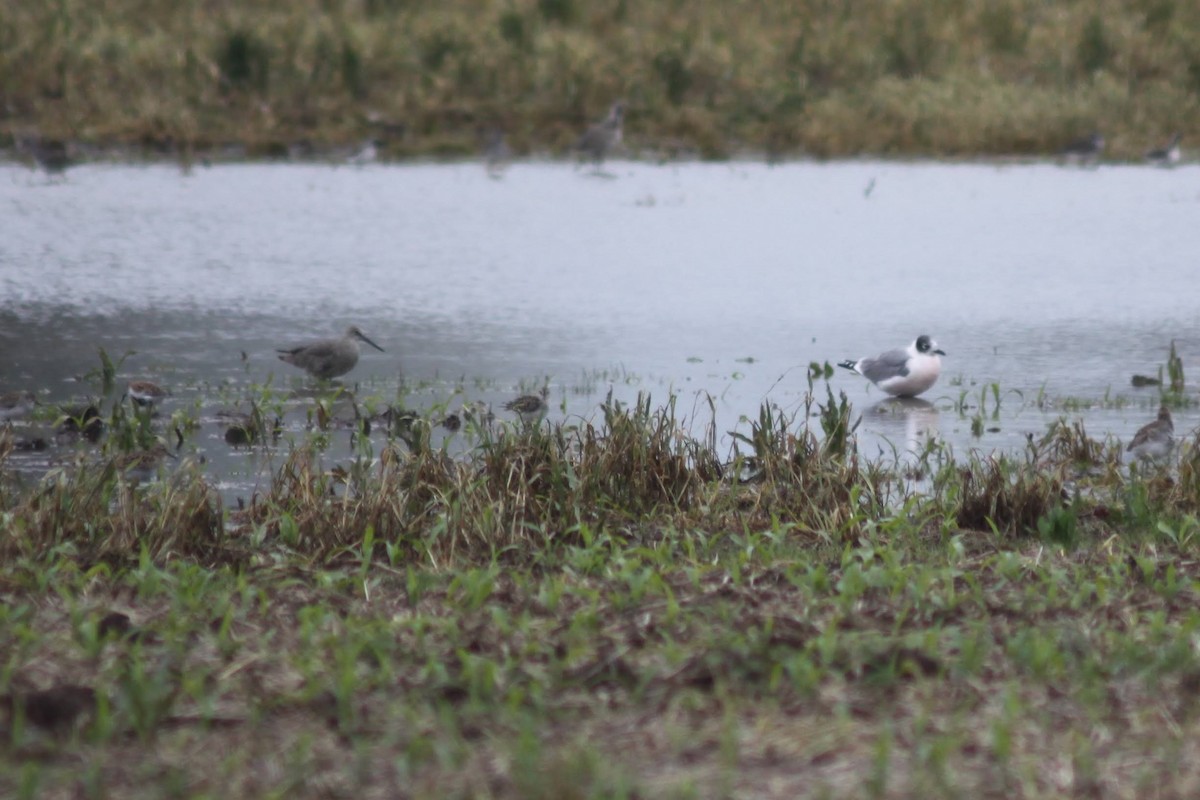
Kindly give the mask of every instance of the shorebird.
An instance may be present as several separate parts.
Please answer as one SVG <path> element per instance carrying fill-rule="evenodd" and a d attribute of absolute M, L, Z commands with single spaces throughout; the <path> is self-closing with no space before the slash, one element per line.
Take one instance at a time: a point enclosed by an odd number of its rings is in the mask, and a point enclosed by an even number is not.
<path fill-rule="evenodd" d="M 331 379 L 346 374 L 354 368 L 360 356 L 360 341 L 368 344 L 381 352 L 385 351 L 363 334 L 357 326 L 350 326 L 341 338 L 317 340 L 295 347 L 277 350 L 279 359 L 287 363 L 304 369 L 313 377 L 323 380 Z"/>
<path fill-rule="evenodd" d="M 28 391 L 13 391 L 0 395 L 0 420 L 7 420 L 20 417 L 32 410 L 37 401 L 35 395 Z"/>
<path fill-rule="evenodd" d="M 548 411 L 547 397 L 549 392 L 548 387 L 543 387 L 538 394 L 521 395 L 515 399 L 504 404 L 504 408 L 515 413 L 524 424 L 532 424 L 540 421 Z"/>
<path fill-rule="evenodd" d="M 127 387 L 126 394 L 138 407 L 143 408 L 151 407 L 157 402 L 170 395 L 169 391 L 150 381 L 130 381 Z"/>
<path fill-rule="evenodd" d="M 488 176 L 494 178 L 500 178 L 508 166 L 511 158 L 511 152 L 507 144 L 504 132 L 498 128 L 492 128 L 487 131 L 484 146 L 484 158 Z"/>
<path fill-rule="evenodd" d="M 16 138 L 18 151 L 23 151 L 33 158 L 36 166 L 46 172 L 48 176 L 63 174 L 73 163 L 68 144 L 60 140 L 30 136 Z"/>
<path fill-rule="evenodd" d="M 618 101 L 614 103 L 605 119 L 598 123 L 591 125 L 576 142 L 575 149 L 582 156 L 590 157 L 597 167 L 601 164 L 609 152 L 621 142 L 624 110 L 624 104 Z"/>
<path fill-rule="evenodd" d="M 1060 155 L 1067 161 L 1085 164 L 1097 162 L 1105 147 L 1105 138 L 1098 132 L 1094 132 L 1088 136 L 1070 143 L 1060 151 Z"/>
<path fill-rule="evenodd" d="M 146 481 L 154 476 L 165 457 L 176 458 L 163 444 L 159 443 L 146 450 L 139 450 L 122 453 L 113 457 L 111 462 L 115 470 L 135 482 Z"/>
<path fill-rule="evenodd" d="M 347 163 L 357 166 L 364 166 L 368 164 L 375 163 L 378 159 L 380 142 L 375 139 L 368 139 L 355 152 L 348 157 Z"/>
<path fill-rule="evenodd" d="M 1153 149 L 1145 153 L 1146 160 L 1152 163 L 1162 166 L 1172 166 L 1180 161 L 1181 157 L 1181 151 L 1180 146 L 1181 138 L 1181 134 L 1175 133 L 1165 147 L 1161 148 Z"/>
<path fill-rule="evenodd" d="M 1158 461 L 1169 455 L 1173 446 L 1173 423 L 1169 409 L 1165 405 L 1161 406 L 1156 419 L 1139 429 L 1125 451 L 1132 453 L 1138 460 L 1153 461 Z"/>
<path fill-rule="evenodd" d="M 874 357 L 840 362 L 839 366 L 861 374 L 889 394 L 900 397 L 915 397 L 932 387 L 940 374 L 941 358 L 945 354 L 928 335 L 921 335 L 906 348 L 899 348 L 884 352 Z"/>

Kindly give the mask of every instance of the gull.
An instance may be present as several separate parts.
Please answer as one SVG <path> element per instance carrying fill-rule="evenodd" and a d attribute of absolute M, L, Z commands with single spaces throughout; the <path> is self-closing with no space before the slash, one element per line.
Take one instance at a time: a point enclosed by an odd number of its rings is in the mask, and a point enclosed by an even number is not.
<path fill-rule="evenodd" d="M 1173 446 L 1173 423 L 1169 409 L 1165 405 L 1161 406 L 1156 419 L 1139 429 L 1125 451 L 1132 453 L 1137 459 L 1147 461 L 1158 461 L 1166 457 L 1170 452 Z"/>
<path fill-rule="evenodd" d="M 928 335 L 921 335 L 906 348 L 899 348 L 887 351 L 874 357 L 840 362 L 840 366 L 863 375 L 890 395 L 902 397 L 914 397 L 929 389 L 936 381 L 940 373 L 941 356 L 946 355 Z"/>
<path fill-rule="evenodd" d="M 313 377 L 324 380 L 341 376 L 352 370 L 360 357 L 360 341 L 368 344 L 381 352 L 385 351 L 363 334 L 357 326 L 350 326 L 341 338 L 322 339 L 293 347 L 277 350 L 279 359 L 287 363 L 304 369 Z"/>
<path fill-rule="evenodd" d="M 546 399 L 549 391 L 547 387 L 543 387 L 538 394 L 529 394 L 520 396 L 515 399 L 504 404 L 504 408 L 515 413 L 524 424 L 531 424 L 537 422 L 548 412 L 548 406 Z"/>
<path fill-rule="evenodd" d="M 1176 132 L 1165 147 L 1149 150 L 1145 155 L 1146 160 L 1152 163 L 1162 166 L 1172 166 L 1180 161 L 1181 157 L 1180 140 L 1182 135 Z"/>
<path fill-rule="evenodd" d="M 582 156 L 590 157 L 597 167 L 602 163 L 608 152 L 621 142 L 624 110 L 624 104 L 618 101 L 614 103 L 605 119 L 598 123 L 591 125 L 580 137 L 576 142 L 575 149 Z"/>

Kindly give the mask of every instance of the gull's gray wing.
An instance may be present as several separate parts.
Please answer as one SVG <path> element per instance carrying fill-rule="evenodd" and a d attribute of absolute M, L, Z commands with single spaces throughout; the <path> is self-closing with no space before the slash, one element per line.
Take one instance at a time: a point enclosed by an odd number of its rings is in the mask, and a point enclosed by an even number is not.
<path fill-rule="evenodd" d="M 876 384 L 893 378 L 907 376 L 909 372 L 907 365 L 909 355 L 905 349 L 892 349 L 873 358 L 863 358 L 856 364 L 858 372 Z"/>

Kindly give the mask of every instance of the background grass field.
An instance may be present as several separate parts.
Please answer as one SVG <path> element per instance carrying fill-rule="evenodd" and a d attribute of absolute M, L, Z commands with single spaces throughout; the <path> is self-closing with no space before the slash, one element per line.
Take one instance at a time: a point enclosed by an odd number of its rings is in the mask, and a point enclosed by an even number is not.
<path fill-rule="evenodd" d="M 1174 0 L 1047 2 L 1040 0 L 765 0 L 634 3 L 627 0 L 511 0 L 507 2 L 367 0 L 346 3 L 266 0 L 56 0 L 44 3 L 8 3 L 0 12 L 0 130 L 176 152 L 242 142 L 254 156 L 380 139 L 388 156 L 476 154 L 483 129 L 505 129 L 517 153 L 563 153 L 586 123 L 599 119 L 616 98 L 627 101 L 629 150 L 644 157 L 760 155 L 781 156 L 1049 154 L 1094 129 L 1106 133 L 1112 158 L 1135 158 L 1176 131 L 1193 132 L 1200 121 L 1200 5 Z"/>

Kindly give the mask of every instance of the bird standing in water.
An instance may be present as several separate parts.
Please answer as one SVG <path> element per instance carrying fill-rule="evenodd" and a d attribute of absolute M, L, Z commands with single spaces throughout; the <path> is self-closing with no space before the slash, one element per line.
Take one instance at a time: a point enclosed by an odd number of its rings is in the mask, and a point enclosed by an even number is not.
<path fill-rule="evenodd" d="M 293 347 L 277 350 L 279 359 L 287 363 L 301 368 L 317 379 L 326 380 L 341 376 L 352 370 L 358 362 L 360 354 L 360 340 L 383 353 L 384 349 L 372 341 L 356 326 L 350 326 L 342 337 L 318 340 Z"/>
<path fill-rule="evenodd" d="M 164 398 L 170 395 L 169 391 L 150 381 L 137 380 L 129 382 L 126 393 L 137 406 L 143 408 L 151 407 Z"/>
<path fill-rule="evenodd" d="M 1160 409 L 1155 420 L 1145 425 L 1138 430 L 1125 450 L 1139 460 L 1156 462 L 1168 457 L 1173 447 L 1173 422 L 1169 409 L 1164 404 Z"/>
<path fill-rule="evenodd" d="M 543 387 L 538 394 L 529 394 L 520 396 L 513 400 L 505 403 L 504 408 L 515 413 L 522 422 L 527 425 L 540 421 L 548 411 L 547 397 L 549 391 L 547 387 Z"/>
<path fill-rule="evenodd" d="M 624 105 L 622 102 L 615 102 L 611 108 L 606 118 L 600 122 L 590 126 L 581 136 L 576 143 L 575 149 L 583 156 L 589 157 L 598 168 L 602 163 L 609 152 L 622 141 Z"/>
<path fill-rule="evenodd" d="M 902 397 L 915 397 L 933 386 L 940 374 L 941 358 L 945 354 L 928 335 L 922 335 L 906 348 L 889 350 L 874 357 L 840 362 L 839 366 L 861 374 L 890 395 Z"/>
<path fill-rule="evenodd" d="M 1181 134 L 1175 133 L 1165 147 L 1150 150 L 1145 155 L 1146 160 L 1152 163 L 1162 166 L 1172 166 L 1180 161 L 1181 157 L 1181 151 L 1180 146 L 1181 138 Z"/>

